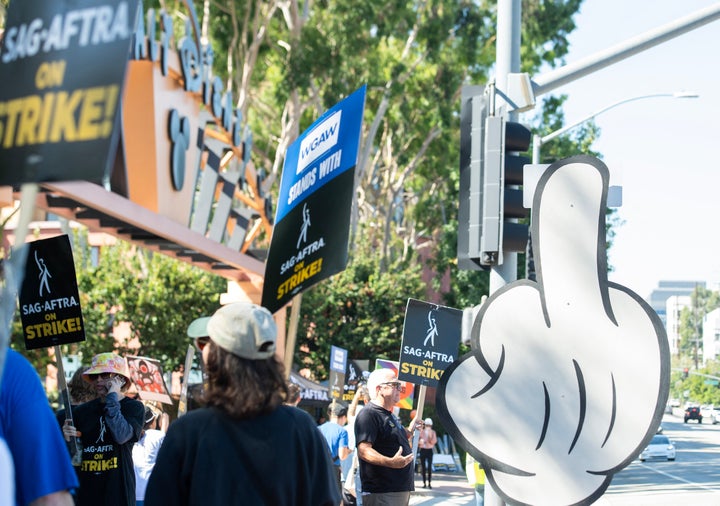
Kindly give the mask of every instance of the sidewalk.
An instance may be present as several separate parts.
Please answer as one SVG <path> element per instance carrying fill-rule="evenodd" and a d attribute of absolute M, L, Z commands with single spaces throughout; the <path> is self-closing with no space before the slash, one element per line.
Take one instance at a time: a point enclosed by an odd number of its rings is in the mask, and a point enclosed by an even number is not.
<path fill-rule="evenodd" d="M 467 482 L 467 478 L 463 472 L 458 473 L 454 472 L 438 471 L 433 472 L 432 489 L 422 489 L 422 478 L 420 474 L 415 473 L 415 491 L 411 493 L 410 505 L 417 506 L 446 505 L 475 505 L 474 488 Z"/>

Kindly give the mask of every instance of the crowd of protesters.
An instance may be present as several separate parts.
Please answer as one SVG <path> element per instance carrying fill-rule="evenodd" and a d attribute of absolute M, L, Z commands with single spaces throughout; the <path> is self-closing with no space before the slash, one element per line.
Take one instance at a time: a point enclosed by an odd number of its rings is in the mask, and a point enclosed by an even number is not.
<path fill-rule="evenodd" d="M 350 406 L 334 401 L 328 411 L 329 421 L 320 426 L 303 410 L 299 408 L 301 388 L 285 380 L 284 367 L 275 355 L 277 330 L 271 314 L 260 306 L 243 302 L 224 305 L 213 316 L 196 319 L 187 330 L 201 355 L 204 374 L 202 404 L 168 425 L 169 419 L 154 403 L 143 403 L 126 394 L 132 383 L 126 360 L 110 351 L 93 356 L 91 364 L 77 370 L 68 384 L 71 417 L 63 410 L 53 414 L 34 368 L 19 354 L 9 349 L 0 390 L 0 502 L 14 495 L 15 505 L 108 505 L 243 504 L 306 505 L 372 504 L 407 505 L 415 483 L 411 442 L 413 430 L 424 428 L 421 420 L 414 419 L 406 430 L 392 409 L 399 397 L 400 384 L 393 370 L 379 369 L 370 374 L 367 386 L 360 384 Z M 72 443 L 79 439 L 83 457 L 71 464 Z"/>

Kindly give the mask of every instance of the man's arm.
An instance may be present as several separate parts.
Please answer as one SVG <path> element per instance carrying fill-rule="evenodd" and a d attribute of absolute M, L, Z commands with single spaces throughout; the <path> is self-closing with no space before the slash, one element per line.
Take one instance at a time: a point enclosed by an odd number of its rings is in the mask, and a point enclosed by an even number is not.
<path fill-rule="evenodd" d="M 402 469 L 411 463 L 414 458 L 412 454 L 405 456 L 402 455 L 403 450 L 400 445 L 394 457 L 388 457 L 381 454 L 374 449 L 370 443 L 366 442 L 362 442 L 357 445 L 358 457 L 371 464 L 398 469 Z"/>
<path fill-rule="evenodd" d="M 119 400 L 117 394 L 111 393 L 106 396 L 105 411 L 105 418 L 107 426 L 117 443 L 122 444 L 132 440 L 135 436 L 135 432 L 133 426 L 126 420 L 121 411 Z"/>
<path fill-rule="evenodd" d="M 409 426 L 409 428 L 405 429 L 408 439 L 412 438 L 415 430 L 418 430 L 424 428 L 424 423 L 422 419 L 418 419 L 417 414 L 416 416 L 411 422 Z"/>
<path fill-rule="evenodd" d="M 347 411 L 348 418 L 351 418 L 356 416 L 356 414 L 357 408 L 361 393 L 361 388 L 358 387 L 354 395 L 350 405 L 348 408 L 348 413 Z"/>

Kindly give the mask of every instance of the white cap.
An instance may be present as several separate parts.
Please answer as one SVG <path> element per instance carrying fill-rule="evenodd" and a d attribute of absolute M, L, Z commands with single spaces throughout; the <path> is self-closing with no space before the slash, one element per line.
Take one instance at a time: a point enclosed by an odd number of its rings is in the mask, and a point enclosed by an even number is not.
<path fill-rule="evenodd" d="M 224 306 L 217 310 L 210 318 L 204 317 L 193 321 L 188 329 L 188 336 L 193 337 L 209 336 L 214 343 L 229 352 L 242 358 L 257 360 L 265 359 L 274 355 L 276 346 L 277 327 L 270 312 L 263 307 L 247 302 L 236 302 Z"/>
<path fill-rule="evenodd" d="M 207 337 L 207 324 L 211 317 L 209 316 L 205 316 L 196 319 L 192 321 L 187 330 L 187 335 L 192 338 Z"/>
<path fill-rule="evenodd" d="M 424 420 L 424 424 L 432 426 L 433 424 L 433 422 L 431 418 L 427 418 Z"/>

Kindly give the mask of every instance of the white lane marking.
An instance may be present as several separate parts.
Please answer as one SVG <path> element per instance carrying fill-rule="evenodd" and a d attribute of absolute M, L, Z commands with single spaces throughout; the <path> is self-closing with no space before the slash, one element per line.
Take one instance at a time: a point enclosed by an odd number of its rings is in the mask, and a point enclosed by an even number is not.
<path fill-rule="evenodd" d="M 707 490 L 716 494 L 720 494 L 720 490 L 704 485 L 684 479 L 666 472 L 660 470 L 651 466 L 641 463 L 638 464 L 638 465 L 657 473 L 665 476 L 671 479 L 675 480 Z"/>

